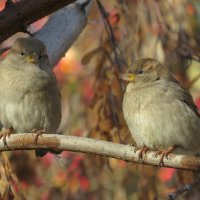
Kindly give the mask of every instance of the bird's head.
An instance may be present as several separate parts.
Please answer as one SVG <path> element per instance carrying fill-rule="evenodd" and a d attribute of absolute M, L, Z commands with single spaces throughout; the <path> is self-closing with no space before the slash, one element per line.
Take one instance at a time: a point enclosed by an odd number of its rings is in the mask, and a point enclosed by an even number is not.
<path fill-rule="evenodd" d="M 35 38 L 30 37 L 28 38 L 18 38 L 15 42 L 11 49 L 11 52 L 16 55 L 18 56 L 18 58 L 22 59 L 26 62 L 37 64 L 41 62 L 45 59 L 49 59 L 48 58 L 45 45 L 39 40 Z"/>
<path fill-rule="evenodd" d="M 169 79 L 171 76 L 170 71 L 169 73 L 168 69 L 155 59 L 151 58 L 141 58 L 137 60 L 136 60 L 133 66 L 125 73 L 120 75 L 120 78 L 126 81 L 131 82 L 136 82 L 134 83 L 141 82 L 152 82 L 161 79 Z"/>

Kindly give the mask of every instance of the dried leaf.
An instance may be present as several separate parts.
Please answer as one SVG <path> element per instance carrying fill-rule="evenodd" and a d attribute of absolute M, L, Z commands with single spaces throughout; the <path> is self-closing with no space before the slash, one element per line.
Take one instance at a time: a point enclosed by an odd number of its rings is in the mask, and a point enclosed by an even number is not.
<path fill-rule="evenodd" d="M 101 131 L 109 132 L 112 128 L 112 121 L 109 119 L 103 119 L 105 120 L 101 120 L 99 123 L 99 127 Z"/>

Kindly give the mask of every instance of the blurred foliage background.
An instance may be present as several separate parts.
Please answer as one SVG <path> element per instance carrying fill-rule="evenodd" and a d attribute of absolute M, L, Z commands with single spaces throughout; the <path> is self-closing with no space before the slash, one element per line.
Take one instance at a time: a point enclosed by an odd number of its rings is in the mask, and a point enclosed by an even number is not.
<path fill-rule="evenodd" d="M 154 57 L 169 67 L 172 72 L 183 85 L 190 90 L 198 107 L 200 107 L 200 66 L 199 62 L 200 52 L 200 2 L 196 0 L 107 0 L 95 1 L 91 9 L 87 25 L 79 38 L 57 65 L 54 70 L 58 80 L 62 97 L 62 122 L 58 131 L 64 134 L 96 138 L 109 141 L 126 144 L 134 144 L 123 118 L 121 106 L 125 85 L 118 78 L 120 72 L 127 70 L 138 57 Z M 33 151 L 14 151 L 12 152 L 1 153 L 0 174 L 0 189 L 1 199 L 31 199 L 52 200 L 56 199 L 83 200 L 147 200 L 166 199 L 169 193 L 175 191 L 183 185 L 192 182 L 196 178 L 192 172 L 127 163 L 119 160 L 92 155 L 87 155 L 78 153 L 64 152 L 59 156 L 48 154 L 43 158 L 36 158 Z M 188 193 L 183 195 L 178 199 L 200 199 L 200 193 L 197 188 Z M 41 28 L 49 18 L 45 17 L 29 27 L 31 32 L 35 32 Z M 16 38 L 25 35 L 20 32 L 5 42 L 0 47 L 11 45 Z M 5 0 L 0 0 L 0 10 L 4 8 Z M 7 55 L 3 54 L 2 59 Z"/>

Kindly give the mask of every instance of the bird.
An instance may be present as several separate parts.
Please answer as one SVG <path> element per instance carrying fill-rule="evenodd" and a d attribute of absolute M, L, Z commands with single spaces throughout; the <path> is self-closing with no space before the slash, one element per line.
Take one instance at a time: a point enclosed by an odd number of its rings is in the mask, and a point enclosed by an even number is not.
<path fill-rule="evenodd" d="M 120 75 L 120 78 L 128 82 L 123 98 L 122 105 L 122 109 L 123 115 L 132 137 L 136 143 L 136 150 L 139 150 L 139 159 L 149 150 L 153 150 L 156 151 L 156 156 L 161 155 L 160 161 L 160 165 L 164 165 L 164 158 L 168 158 L 169 153 L 175 152 L 180 154 L 197 155 L 200 148 L 200 115 L 189 91 L 180 84 L 171 73 L 167 67 L 154 58 L 139 58 L 128 71 Z"/>
<path fill-rule="evenodd" d="M 5 145 L 6 143 L 6 138 L 10 136 L 10 134 L 17 133 L 25 133 L 36 132 L 36 144 L 37 142 L 38 136 L 44 132 L 51 134 L 55 133 L 61 121 L 61 98 L 56 78 L 50 66 L 49 59 L 47 53 L 46 47 L 42 41 L 32 37 L 24 38 L 17 38 L 9 51 L 7 56 L 0 62 L 0 123 L 3 127 L 0 133 L 0 138 L 3 138 Z M 44 156 L 48 151 L 45 149 L 35 149 L 36 156 Z"/>

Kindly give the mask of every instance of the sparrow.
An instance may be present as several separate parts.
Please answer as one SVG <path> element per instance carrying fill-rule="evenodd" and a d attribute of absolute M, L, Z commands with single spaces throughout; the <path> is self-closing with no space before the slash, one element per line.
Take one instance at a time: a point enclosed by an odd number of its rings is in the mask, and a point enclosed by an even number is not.
<path fill-rule="evenodd" d="M 151 58 L 141 58 L 136 60 L 132 69 L 120 76 L 123 80 L 128 81 L 122 104 L 123 115 L 132 136 L 137 145 L 137 150 L 140 150 L 139 155 L 141 159 L 144 152 L 145 154 L 147 150 L 155 150 L 157 155 L 161 154 L 160 164 L 164 165 L 163 159 L 168 157 L 168 154 L 174 151 L 183 154 L 196 155 L 200 149 L 200 115 L 197 108 L 194 103 L 191 95 L 173 76 L 167 67 L 163 65 L 155 59 Z"/>
<path fill-rule="evenodd" d="M 36 142 L 39 135 L 43 132 L 51 134 L 55 133 L 61 121 L 61 99 L 55 75 L 51 69 L 45 45 L 39 40 L 31 37 L 29 38 L 18 38 L 13 45 L 5 59 L 0 64 L 0 122 L 3 127 L 0 133 L 0 137 L 4 139 L 4 145 L 6 142 L 6 137 L 13 133 L 28 133 L 33 132 L 37 133 L 36 138 Z M 48 151 L 44 149 L 36 149 L 36 156 L 44 156 Z"/>

